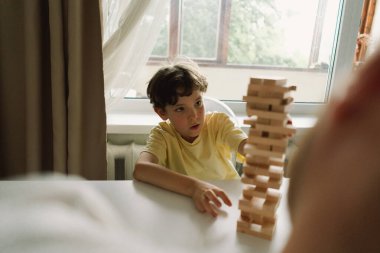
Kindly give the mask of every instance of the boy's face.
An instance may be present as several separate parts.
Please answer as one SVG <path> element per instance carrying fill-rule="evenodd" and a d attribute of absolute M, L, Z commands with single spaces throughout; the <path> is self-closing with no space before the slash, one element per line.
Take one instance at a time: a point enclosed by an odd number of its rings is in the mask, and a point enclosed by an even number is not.
<path fill-rule="evenodd" d="M 182 138 L 191 143 L 197 138 L 200 133 L 204 123 L 204 119 L 205 111 L 203 103 L 202 93 L 198 90 L 194 90 L 190 96 L 185 96 L 179 97 L 177 103 L 174 105 L 167 105 L 164 110 L 160 108 L 155 108 L 156 113 L 164 120 L 169 119 L 178 133 L 182 136 Z"/>

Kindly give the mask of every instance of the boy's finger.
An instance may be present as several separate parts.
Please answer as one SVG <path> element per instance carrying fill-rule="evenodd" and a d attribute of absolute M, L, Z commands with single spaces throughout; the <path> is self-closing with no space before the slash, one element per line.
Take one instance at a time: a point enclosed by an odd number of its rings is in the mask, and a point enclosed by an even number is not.
<path fill-rule="evenodd" d="M 218 216 L 217 215 L 217 213 L 212 206 L 209 201 L 210 200 L 205 199 L 203 202 L 203 206 L 207 213 L 211 214 L 214 217 Z"/>
<path fill-rule="evenodd" d="M 202 213 L 204 213 L 206 211 L 205 208 L 204 208 L 202 203 L 197 201 L 194 202 L 196 207 L 198 210 L 199 211 Z"/>
<path fill-rule="evenodd" d="M 229 206 L 232 206 L 232 202 L 231 201 L 228 197 L 224 191 L 218 190 L 214 190 L 215 194 L 222 199 L 225 204 Z"/>
<path fill-rule="evenodd" d="M 204 196 L 208 202 L 209 201 L 210 201 L 214 203 L 217 207 L 221 207 L 222 203 L 220 201 L 212 191 L 209 191 L 205 193 Z"/>

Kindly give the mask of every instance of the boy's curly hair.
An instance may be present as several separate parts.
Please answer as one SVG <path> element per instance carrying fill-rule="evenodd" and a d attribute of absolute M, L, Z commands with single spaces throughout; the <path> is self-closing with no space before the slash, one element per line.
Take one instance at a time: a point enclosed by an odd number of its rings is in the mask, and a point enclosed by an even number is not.
<path fill-rule="evenodd" d="M 208 84 L 205 77 L 198 72 L 197 69 L 189 64 L 176 64 L 163 67 L 157 71 L 155 75 L 151 79 L 148 84 L 147 91 L 147 95 L 150 100 L 150 103 L 155 107 L 164 109 L 166 105 L 173 105 L 177 103 L 179 97 L 186 96 L 190 96 L 194 90 L 198 90 L 202 92 L 206 92 L 207 90 Z"/>

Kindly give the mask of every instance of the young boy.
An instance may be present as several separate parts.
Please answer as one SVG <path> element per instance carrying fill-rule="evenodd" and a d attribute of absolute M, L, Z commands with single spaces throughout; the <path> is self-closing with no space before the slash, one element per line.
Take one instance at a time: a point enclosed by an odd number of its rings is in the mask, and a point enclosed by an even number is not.
<path fill-rule="evenodd" d="M 151 131 L 145 148 L 136 163 L 134 173 L 134 178 L 153 185 L 191 197 L 196 207 L 201 212 L 205 212 L 217 217 L 217 207 L 221 207 L 222 203 L 220 199 L 227 205 L 231 207 L 231 201 L 223 190 L 202 180 L 223 179 L 235 179 L 239 177 L 231 161 L 231 149 L 243 154 L 243 147 L 247 138 L 246 134 L 239 128 L 235 127 L 229 117 L 223 113 L 211 113 L 206 115 L 202 97 L 208 86 L 206 79 L 190 65 L 178 65 L 163 67 L 150 80 L 147 90 L 147 94 L 156 112 L 163 121 Z"/>

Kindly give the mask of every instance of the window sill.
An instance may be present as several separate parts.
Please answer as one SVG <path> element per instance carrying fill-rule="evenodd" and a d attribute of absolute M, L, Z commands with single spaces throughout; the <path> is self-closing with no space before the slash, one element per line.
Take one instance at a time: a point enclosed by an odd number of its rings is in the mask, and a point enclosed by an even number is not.
<path fill-rule="evenodd" d="M 107 134 L 149 134 L 150 130 L 160 122 L 161 120 L 156 114 L 152 113 L 118 113 L 114 112 L 107 115 Z M 297 130 L 301 134 L 306 130 L 313 127 L 315 124 L 317 119 L 315 116 L 305 115 L 297 115 L 295 116 L 291 116 L 293 123 Z M 249 126 L 242 123 L 248 116 L 238 115 L 237 118 L 239 122 L 242 129 L 246 132 L 248 132 Z"/>
<path fill-rule="evenodd" d="M 107 133 L 110 134 L 149 134 L 150 130 L 162 120 L 158 116 L 151 113 L 142 113 L 138 114 L 134 113 L 111 113 L 107 115 Z"/>
<path fill-rule="evenodd" d="M 123 99 L 121 102 L 114 106 L 112 110 L 107 113 L 107 134 L 149 134 L 150 130 L 158 124 L 162 119 L 154 112 L 148 99 Z M 321 109 L 321 105 L 310 105 L 304 104 L 300 105 L 294 104 L 291 109 L 290 114 L 293 124 L 297 130 L 297 135 L 301 134 L 306 130 L 314 126 L 317 120 L 318 111 Z M 243 102 L 225 101 L 225 103 L 235 114 L 242 129 L 248 134 L 249 125 L 244 125 L 243 121 L 247 118 L 246 111 L 246 104 Z"/>

